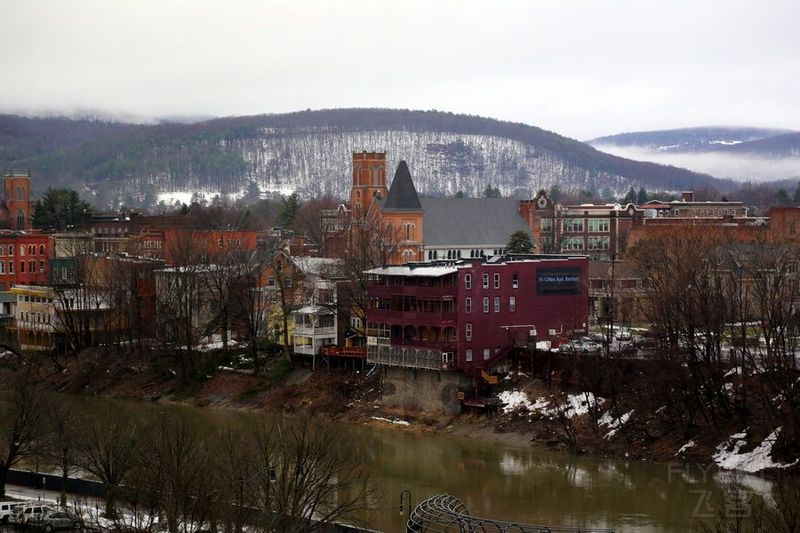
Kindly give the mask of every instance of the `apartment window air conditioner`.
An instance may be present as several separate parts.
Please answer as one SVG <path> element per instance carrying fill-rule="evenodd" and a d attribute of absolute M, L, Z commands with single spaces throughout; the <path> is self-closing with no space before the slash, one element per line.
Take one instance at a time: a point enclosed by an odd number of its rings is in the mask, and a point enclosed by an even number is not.
<path fill-rule="evenodd" d="M 553 329 L 549 329 L 548 332 L 549 336 L 556 336 L 557 334 L 557 330 Z"/>

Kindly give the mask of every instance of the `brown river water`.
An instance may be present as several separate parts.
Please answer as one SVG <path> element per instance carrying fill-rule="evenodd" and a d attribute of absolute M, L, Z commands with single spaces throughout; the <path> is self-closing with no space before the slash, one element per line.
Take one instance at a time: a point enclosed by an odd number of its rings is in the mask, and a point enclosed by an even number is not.
<path fill-rule="evenodd" d="M 381 497 L 368 519 L 370 528 L 390 532 L 403 532 L 405 516 L 398 511 L 401 490 L 409 489 L 414 503 L 438 493 L 452 494 L 464 501 L 472 515 L 527 523 L 583 527 L 607 527 L 622 532 L 687 532 L 701 519 L 717 512 L 724 504 L 724 480 L 731 475 L 703 465 L 661 464 L 573 455 L 540 447 L 500 443 L 478 438 L 463 438 L 444 433 L 406 431 L 401 427 L 379 427 L 330 422 L 335 425 L 339 435 L 371 472 L 381 487 Z M 245 421 L 255 413 L 169 405 L 166 410 L 209 432 L 231 419 Z M 77 411 L 87 414 L 113 409 L 134 416 L 162 407 L 153 404 L 84 397 L 64 397 Z M 741 478 L 747 490 L 768 492 L 773 484 L 766 478 L 750 475 Z"/>

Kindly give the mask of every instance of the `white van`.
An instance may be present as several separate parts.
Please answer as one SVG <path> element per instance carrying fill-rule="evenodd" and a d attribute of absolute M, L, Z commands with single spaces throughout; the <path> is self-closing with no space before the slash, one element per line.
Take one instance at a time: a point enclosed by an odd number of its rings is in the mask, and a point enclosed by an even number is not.
<path fill-rule="evenodd" d="M 14 515 L 14 521 L 16 524 L 33 526 L 39 525 L 44 514 L 54 510 L 54 508 L 44 504 L 45 502 L 32 503 L 28 502 L 23 505 L 18 507 Z"/>
<path fill-rule="evenodd" d="M 5 502 L 0 502 L 0 523 L 4 524 L 8 524 L 11 518 L 14 513 L 15 507 L 22 505 L 25 502 L 15 501 L 7 501 Z"/>

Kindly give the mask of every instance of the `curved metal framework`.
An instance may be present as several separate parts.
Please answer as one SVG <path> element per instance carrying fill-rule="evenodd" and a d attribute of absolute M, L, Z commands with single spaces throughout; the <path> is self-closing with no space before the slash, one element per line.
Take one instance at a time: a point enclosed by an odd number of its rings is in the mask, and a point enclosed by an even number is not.
<path fill-rule="evenodd" d="M 612 529 L 590 529 L 556 526 L 530 525 L 489 519 L 470 516 L 465 504 L 459 498 L 445 494 L 439 494 L 431 497 L 419 503 L 410 514 L 407 523 L 407 533 L 448 533 L 452 532 L 467 533 L 613 533 Z"/>

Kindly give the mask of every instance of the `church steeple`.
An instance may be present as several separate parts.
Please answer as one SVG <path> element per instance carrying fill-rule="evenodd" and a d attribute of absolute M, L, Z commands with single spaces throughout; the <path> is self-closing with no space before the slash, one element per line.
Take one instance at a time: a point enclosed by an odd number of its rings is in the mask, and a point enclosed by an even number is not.
<path fill-rule="evenodd" d="M 421 211 L 422 207 L 406 162 L 401 160 L 398 166 L 387 197 L 382 207 L 383 211 Z"/>

